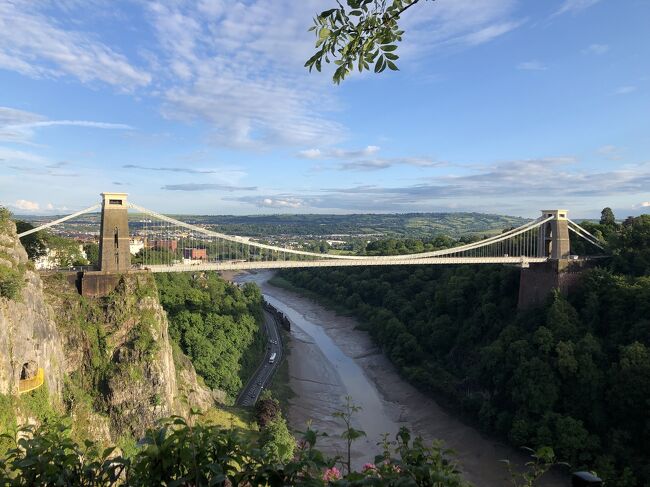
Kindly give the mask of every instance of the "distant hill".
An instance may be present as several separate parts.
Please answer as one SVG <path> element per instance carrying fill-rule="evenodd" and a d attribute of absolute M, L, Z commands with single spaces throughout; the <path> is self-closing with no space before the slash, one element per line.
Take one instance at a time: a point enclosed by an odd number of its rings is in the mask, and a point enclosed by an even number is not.
<path fill-rule="evenodd" d="M 375 235 L 419 238 L 436 236 L 442 234 L 456 237 L 464 234 L 499 232 L 505 228 L 521 225 L 528 220 L 517 217 L 476 213 L 410 213 L 408 214 L 368 214 L 334 215 L 329 214 L 228 216 L 179 216 L 180 220 L 203 224 L 217 225 L 222 232 L 255 237 L 273 235 L 319 236 Z"/>
<path fill-rule="evenodd" d="M 254 237 L 275 236 L 296 236 L 309 237 L 373 235 L 378 236 L 424 238 L 445 235 L 456 237 L 469 234 L 482 234 L 497 233 L 506 228 L 519 226 L 529 220 L 517 217 L 489 214 L 461 212 L 455 213 L 442 213 L 370 214 L 333 215 L 327 214 L 265 215 L 234 216 L 230 215 L 172 215 L 177 219 L 191 223 L 214 226 L 224 233 Z M 88 214 L 65 224 L 75 227 L 98 224 L 99 214 Z M 28 220 L 36 225 L 55 219 L 57 217 L 30 216 L 18 218 Z M 135 222 L 141 217 L 133 213 L 129 218 Z"/>

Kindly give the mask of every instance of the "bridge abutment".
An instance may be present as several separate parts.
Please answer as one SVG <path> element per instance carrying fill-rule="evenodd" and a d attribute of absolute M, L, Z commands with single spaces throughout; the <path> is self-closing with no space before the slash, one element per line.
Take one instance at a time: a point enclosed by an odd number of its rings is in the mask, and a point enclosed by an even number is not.
<path fill-rule="evenodd" d="M 583 262 L 571 261 L 567 259 L 561 260 L 553 260 L 543 263 L 533 263 L 527 268 L 521 268 L 518 304 L 518 309 L 528 309 L 542 306 L 546 301 L 552 291 L 559 290 L 562 294 L 567 295 L 574 289 L 578 282 L 581 274 L 585 270 L 585 266 Z"/>
<path fill-rule="evenodd" d="M 566 295 L 575 287 L 584 268 L 583 262 L 571 260 L 570 249 L 568 210 L 557 209 L 555 210 L 542 210 L 542 218 L 553 218 L 541 226 L 539 230 L 537 248 L 538 257 L 547 257 L 549 261 L 542 263 L 531 263 L 529 267 L 521 269 L 518 305 L 519 309 L 525 309 L 537 307 L 543 305 L 552 291 L 557 290 Z"/>

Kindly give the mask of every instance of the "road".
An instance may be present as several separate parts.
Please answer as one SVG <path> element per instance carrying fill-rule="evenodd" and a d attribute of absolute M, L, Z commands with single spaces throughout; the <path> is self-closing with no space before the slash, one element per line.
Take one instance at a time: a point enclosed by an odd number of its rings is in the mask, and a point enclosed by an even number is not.
<path fill-rule="evenodd" d="M 271 313 L 264 311 L 264 324 L 267 341 L 267 348 L 263 360 L 255 372 L 241 392 L 237 399 L 236 404 L 242 406 L 253 406 L 257 401 L 263 389 L 267 387 L 271 380 L 275 371 L 281 362 L 283 354 L 282 339 L 278 328 L 279 324 L 275 318 Z M 270 358 L 273 353 L 277 354 L 273 364 L 269 363 Z"/>

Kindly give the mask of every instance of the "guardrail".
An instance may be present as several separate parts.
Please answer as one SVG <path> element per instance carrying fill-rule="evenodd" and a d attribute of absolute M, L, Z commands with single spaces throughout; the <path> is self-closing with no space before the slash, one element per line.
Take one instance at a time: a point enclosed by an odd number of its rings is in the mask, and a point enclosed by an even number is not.
<path fill-rule="evenodd" d="M 29 392 L 38 388 L 42 386 L 44 382 L 44 369 L 39 367 L 36 374 L 33 378 L 19 380 L 18 389 L 18 393 L 21 394 Z"/>

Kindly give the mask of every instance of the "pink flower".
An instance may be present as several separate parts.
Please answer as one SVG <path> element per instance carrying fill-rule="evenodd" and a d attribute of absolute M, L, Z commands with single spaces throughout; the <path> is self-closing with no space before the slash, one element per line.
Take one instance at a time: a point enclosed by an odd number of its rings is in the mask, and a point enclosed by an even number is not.
<path fill-rule="evenodd" d="M 332 467 L 324 471 L 323 478 L 323 480 L 327 482 L 338 480 L 342 478 L 341 472 L 335 467 Z"/>
<path fill-rule="evenodd" d="M 375 464 L 373 463 L 365 463 L 362 468 L 362 472 L 373 471 L 377 470 L 377 468 Z"/>

